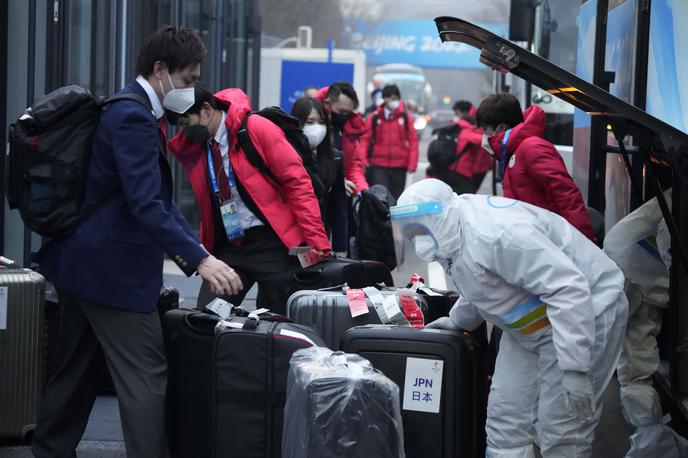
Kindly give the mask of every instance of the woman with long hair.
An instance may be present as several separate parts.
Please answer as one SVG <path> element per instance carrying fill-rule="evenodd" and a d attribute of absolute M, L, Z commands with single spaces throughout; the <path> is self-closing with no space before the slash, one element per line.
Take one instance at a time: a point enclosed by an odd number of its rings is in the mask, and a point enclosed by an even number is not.
<path fill-rule="evenodd" d="M 320 204 L 322 219 L 331 238 L 333 252 L 338 256 L 345 256 L 348 248 L 348 225 L 347 202 L 344 184 L 343 157 L 341 151 L 335 150 L 332 145 L 329 119 L 323 103 L 319 100 L 307 97 L 302 97 L 295 102 L 291 111 L 291 115 L 299 119 L 301 127 L 313 151 L 314 159 L 313 163 L 310 167 L 311 176 L 314 182 L 314 188 Z"/>

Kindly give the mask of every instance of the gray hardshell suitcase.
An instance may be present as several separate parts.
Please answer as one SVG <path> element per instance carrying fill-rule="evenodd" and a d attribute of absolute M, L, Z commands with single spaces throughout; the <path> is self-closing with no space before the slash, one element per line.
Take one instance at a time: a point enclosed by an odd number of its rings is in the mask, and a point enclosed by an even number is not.
<path fill-rule="evenodd" d="M 333 350 L 339 350 L 341 336 L 349 329 L 358 326 L 369 324 L 381 324 L 380 318 L 370 300 L 366 298 L 369 312 L 356 317 L 352 317 L 347 296 L 341 289 L 330 289 L 328 290 L 308 290 L 298 291 L 290 296 L 287 302 L 287 316 L 294 322 L 314 328 L 324 340 L 329 348 Z M 423 297 L 417 294 L 413 294 L 416 303 L 425 317 L 428 312 L 428 307 Z M 397 294 L 397 290 L 390 289 L 378 291 L 384 296 Z"/>
<path fill-rule="evenodd" d="M 0 440 L 26 440 L 35 427 L 43 385 L 44 353 L 45 280 L 43 276 L 28 269 L 12 269 L 0 268 Z"/>

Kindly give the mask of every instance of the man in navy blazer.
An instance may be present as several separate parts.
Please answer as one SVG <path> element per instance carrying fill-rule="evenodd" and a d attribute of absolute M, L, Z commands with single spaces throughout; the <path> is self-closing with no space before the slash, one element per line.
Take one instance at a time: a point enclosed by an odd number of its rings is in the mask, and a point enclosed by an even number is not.
<path fill-rule="evenodd" d="M 183 112 L 193 100 L 193 85 L 200 75 L 200 63 L 206 55 L 206 48 L 198 35 L 190 29 L 165 26 L 148 38 L 141 51 L 137 64 L 138 78 L 121 91 L 140 95 L 140 101 L 120 100 L 104 107 L 95 133 L 85 193 L 84 210 L 97 205 L 98 210 L 69 236 L 46 245 L 39 255 L 40 269 L 57 287 L 61 310 L 61 320 L 57 348 L 56 372 L 46 388 L 31 449 L 37 457 L 72 457 L 83 434 L 91 409 L 99 390 L 99 354 L 103 351 L 118 396 L 127 457 L 167 457 L 168 452 L 164 429 L 164 402 L 167 380 L 161 326 L 156 306 L 162 282 L 164 255 L 168 255 L 188 277 L 197 271 L 219 295 L 237 293 L 242 287 L 239 277 L 231 268 L 208 253 L 199 242 L 172 199 L 172 174 L 164 152 L 165 138 L 160 122 L 166 109 Z"/>

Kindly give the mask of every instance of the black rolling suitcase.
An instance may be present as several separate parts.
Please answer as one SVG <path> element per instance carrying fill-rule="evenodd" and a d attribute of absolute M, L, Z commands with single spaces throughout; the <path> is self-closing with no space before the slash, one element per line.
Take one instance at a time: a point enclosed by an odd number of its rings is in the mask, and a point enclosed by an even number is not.
<path fill-rule="evenodd" d="M 485 370 L 485 325 L 471 335 L 467 333 L 432 329 L 418 329 L 380 325 L 369 325 L 351 329 L 342 336 L 342 351 L 356 353 L 369 360 L 373 366 L 399 385 L 406 457 L 414 458 L 485 457 L 485 428 L 487 385 Z"/>
<path fill-rule="evenodd" d="M 314 290 L 333 287 L 345 284 L 352 288 L 359 288 L 381 284 L 388 286 L 393 286 L 393 281 L 390 271 L 386 265 L 380 262 L 355 260 L 328 257 L 319 263 L 308 267 L 299 269 L 291 273 L 288 280 L 291 287 L 289 291 L 290 295 L 297 291 L 304 290 Z"/>
<path fill-rule="evenodd" d="M 319 333 L 329 348 L 339 350 L 341 336 L 349 329 L 357 326 L 369 324 L 379 324 L 383 323 L 379 314 L 369 298 L 365 298 L 368 312 L 354 317 L 349 302 L 347 295 L 341 288 L 335 288 L 328 290 L 306 290 L 295 292 L 287 301 L 287 316 L 295 322 L 312 327 Z M 413 293 L 415 303 L 423 316 L 411 317 L 400 308 L 400 312 L 408 322 L 422 326 L 423 322 L 419 322 L 427 313 L 428 307 L 423 297 Z M 384 297 L 397 295 L 397 290 L 383 290 L 378 292 Z"/>
<path fill-rule="evenodd" d="M 282 447 L 283 458 L 344 458 L 357 457 L 398 458 L 403 457 L 403 430 L 399 407 L 399 387 L 372 366 L 369 361 L 357 355 L 334 352 L 323 347 L 296 351 L 291 360 Z"/>
<path fill-rule="evenodd" d="M 229 323 L 220 330 L 215 329 L 220 317 L 197 311 L 178 309 L 164 314 L 163 323 L 168 363 L 167 427 L 171 453 L 173 457 L 194 458 L 219 457 L 271 458 L 280 456 L 283 414 L 290 357 L 295 350 L 325 344 L 311 328 L 286 322 L 284 317 L 269 315 L 257 321 L 253 318 L 233 316 Z"/>

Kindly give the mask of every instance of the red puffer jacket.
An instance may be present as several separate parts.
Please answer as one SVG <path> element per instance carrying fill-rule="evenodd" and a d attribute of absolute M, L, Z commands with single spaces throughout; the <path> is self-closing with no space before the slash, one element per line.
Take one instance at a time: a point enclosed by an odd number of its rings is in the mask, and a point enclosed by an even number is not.
<path fill-rule="evenodd" d="M 458 136 L 457 151 L 456 149 L 457 157 L 462 151 L 466 151 L 458 160 L 449 166 L 450 169 L 464 176 L 472 179 L 473 175 L 486 172 L 492 170 L 492 159 L 486 151 L 481 147 L 482 139 L 482 130 L 474 127 L 470 122 L 463 120 L 455 120 L 454 123 L 459 125 L 461 129 Z"/>
<path fill-rule="evenodd" d="M 249 116 L 247 127 L 251 140 L 267 166 L 280 182 L 279 186 L 251 165 L 242 150 L 237 147 L 236 134 L 244 117 L 251 109 L 248 96 L 239 89 L 226 89 L 215 94 L 215 98 L 229 106 L 225 122 L 229 133 L 230 145 L 230 162 L 237 177 L 273 229 L 287 248 L 307 244 L 319 250 L 330 250 L 330 244 L 322 223 L 318 202 L 315 196 L 310 179 L 299 156 L 286 139 L 281 129 L 266 119 L 256 115 Z M 212 203 L 207 172 L 208 168 L 206 152 L 201 144 L 190 142 L 181 130 L 169 143 L 169 149 L 184 168 L 195 193 L 201 216 L 200 237 L 204 246 L 212 253 L 214 249 L 215 235 L 215 214 Z"/>
<path fill-rule="evenodd" d="M 355 186 L 355 193 L 357 194 L 363 190 L 368 188 L 368 184 L 365 178 L 364 171 L 364 159 L 359 146 L 360 137 L 365 133 L 365 122 L 359 113 L 353 112 L 349 117 L 343 128 L 342 141 L 342 150 L 344 157 L 344 170 L 345 178 L 353 182 Z M 314 97 L 321 101 L 325 100 L 329 86 L 325 86 L 318 91 Z"/>
<path fill-rule="evenodd" d="M 539 106 L 532 106 L 524 111 L 524 122 L 511 129 L 506 145 L 506 166 L 503 186 L 505 196 L 526 202 L 559 214 L 591 240 L 596 241 L 581 193 L 566 169 L 563 159 L 554 146 L 543 138 L 545 123 L 545 113 Z M 505 133 L 501 132 L 488 138 L 490 145 L 497 155 L 501 158 L 502 144 Z"/>
<path fill-rule="evenodd" d="M 404 168 L 409 172 L 415 172 L 418 161 L 418 137 L 413 122 L 405 112 L 403 101 L 396 110 L 392 112 L 389 119 L 385 119 L 384 105 L 380 106 L 374 114 L 369 116 L 366 121 L 366 131 L 362 137 L 359 146 L 361 153 L 371 166 Z M 377 125 L 375 129 L 376 138 L 373 153 L 369 158 L 368 154 L 372 140 L 373 122 L 377 118 Z"/>

